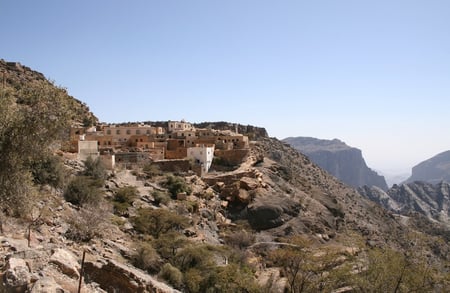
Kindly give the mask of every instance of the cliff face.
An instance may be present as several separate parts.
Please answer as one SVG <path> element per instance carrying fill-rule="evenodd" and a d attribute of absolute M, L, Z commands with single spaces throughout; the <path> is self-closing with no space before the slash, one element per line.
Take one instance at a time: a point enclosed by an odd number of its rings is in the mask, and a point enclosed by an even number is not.
<path fill-rule="evenodd" d="M 405 182 L 424 181 L 434 183 L 438 183 L 442 181 L 450 181 L 450 151 L 445 151 L 427 160 L 420 163 L 412 168 L 412 174 L 410 178 Z"/>
<path fill-rule="evenodd" d="M 395 185 L 386 192 L 376 188 L 366 186 L 359 189 L 359 193 L 365 197 L 380 204 L 387 209 L 402 214 L 407 215 L 413 212 L 416 212 L 421 214 L 432 220 L 438 221 L 445 224 L 450 224 L 450 186 L 448 183 L 442 182 L 438 184 L 434 184 L 418 181 L 400 185 Z"/>
<path fill-rule="evenodd" d="M 324 140 L 307 137 L 290 137 L 283 140 L 302 153 L 306 155 L 315 163 L 327 171 L 340 180 L 349 185 L 355 187 L 366 186 L 376 186 L 386 191 L 388 188 L 384 177 L 379 175 L 367 166 L 362 155 L 361 150 L 348 146 L 343 142 L 337 139 L 331 140 Z"/>

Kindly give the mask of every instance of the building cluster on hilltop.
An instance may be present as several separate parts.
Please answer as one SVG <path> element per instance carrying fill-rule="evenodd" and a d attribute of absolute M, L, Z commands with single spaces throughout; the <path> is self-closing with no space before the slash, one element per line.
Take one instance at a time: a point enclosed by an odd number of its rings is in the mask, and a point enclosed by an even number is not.
<path fill-rule="evenodd" d="M 192 170 L 199 174 L 207 173 L 212 163 L 214 156 L 218 156 L 233 161 L 239 160 L 248 153 L 249 141 L 247 136 L 229 130 L 197 129 L 190 123 L 183 120 L 181 121 L 168 121 L 164 127 L 151 125 L 142 123 L 138 124 L 103 124 L 93 127 L 72 127 L 70 131 L 70 142 L 67 147 L 69 151 L 77 153 L 80 159 L 84 160 L 90 156 L 96 157 L 100 156 L 109 168 L 114 168 L 115 164 L 140 164 L 150 162 L 156 164 L 163 169 L 187 171 L 186 169 Z"/>

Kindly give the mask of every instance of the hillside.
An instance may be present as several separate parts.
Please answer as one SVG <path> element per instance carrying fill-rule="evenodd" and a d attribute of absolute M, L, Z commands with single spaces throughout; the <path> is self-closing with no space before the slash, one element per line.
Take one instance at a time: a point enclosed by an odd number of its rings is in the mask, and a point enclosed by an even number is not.
<path fill-rule="evenodd" d="M 170 172 L 163 171 L 155 160 L 143 164 L 118 162 L 114 168 L 107 170 L 100 160 L 90 157 L 82 162 L 76 155 L 57 149 L 60 133 L 72 122 L 72 113 L 81 109 L 78 102 L 67 102 L 71 97 L 62 94 L 61 89 L 44 80 L 36 87 L 34 77 L 30 83 L 22 82 L 2 90 L 6 100 L 0 106 L 0 147 L 3 158 L 0 162 L 0 272 L 2 276 L 0 292 L 77 292 L 81 283 L 81 292 L 253 292 L 441 292 L 450 286 L 448 268 L 450 252 L 450 234 L 448 229 L 415 213 L 399 215 L 366 198 L 322 169 L 307 157 L 285 143 L 267 136 L 264 128 L 238 125 L 238 133 L 248 133 L 250 138 L 245 157 L 237 161 L 212 160 L 211 172 L 197 175 L 192 169 L 175 169 Z M 235 123 L 216 122 L 197 126 L 225 130 L 236 129 Z M 18 70 L 16 79 L 25 80 L 32 70 Z M 232 148 L 232 142 L 223 146 Z"/>
<path fill-rule="evenodd" d="M 362 155 L 361 150 L 349 146 L 337 139 L 331 140 L 325 140 L 308 137 L 290 137 L 283 140 L 302 153 L 306 155 L 315 163 L 343 182 L 353 187 L 368 186 L 376 186 L 384 190 L 388 189 L 385 179 L 367 166 Z"/>
<path fill-rule="evenodd" d="M 27 100 L 23 100 L 17 93 L 25 88 L 32 86 L 36 86 L 40 84 L 44 84 L 52 86 L 60 91 L 64 98 L 64 102 L 68 104 L 71 111 L 71 118 L 74 123 L 88 126 L 98 124 L 98 118 L 91 112 L 86 104 L 75 98 L 69 95 L 65 89 L 56 86 L 41 73 L 23 65 L 18 62 L 8 62 L 0 58 L 0 70 L 2 87 L 8 89 L 15 94 L 16 101 L 20 104 L 27 103 Z"/>
<path fill-rule="evenodd" d="M 406 180 L 406 182 L 423 181 L 434 183 L 438 183 L 442 181 L 450 182 L 450 151 L 445 151 L 431 158 L 420 163 L 412 168 L 412 173 L 411 177 Z"/>

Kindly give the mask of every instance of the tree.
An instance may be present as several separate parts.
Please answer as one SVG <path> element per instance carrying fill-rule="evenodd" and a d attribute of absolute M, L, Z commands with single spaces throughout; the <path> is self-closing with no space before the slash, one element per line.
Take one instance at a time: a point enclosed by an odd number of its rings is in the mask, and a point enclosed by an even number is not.
<path fill-rule="evenodd" d="M 143 209 L 138 210 L 137 216 L 133 220 L 135 228 L 138 232 L 154 236 L 155 238 L 159 238 L 161 234 L 166 233 L 170 231 L 177 231 L 184 228 L 188 226 L 188 219 L 185 217 L 169 211 L 164 209 L 143 208 Z"/>
<path fill-rule="evenodd" d="M 269 257 L 275 264 L 281 267 L 288 280 L 289 292 L 295 293 L 306 292 L 314 292 L 316 283 L 315 284 L 314 279 L 317 275 L 318 267 L 318 263 L 312 259 L 312 254 L 309 250 L 310 243 L 307 239 L 297 236 L 290 239 L 290 243 L 283 247 L 272 252 Z"/>
<path fill-rule="evenodd" d="M 0 205 L 10 213 L 17 215 L 23 214 L 24 210 L 31 200 L 33 192 L 33 181 L 30 175 L 32 162 L 36 162 L 48 152 L 54 142 L 62 138 L 70 123 L 71 111 L 67 101 L 67 94 L 64 89 L 59 88 L 45 81 L 30 82 L 26 87 L 15 89 L 8 88 L 2 90 L 2 101 L 0 105 L 0 152 L 2 156 L 0 163 Z"/>
<path fill-rule="evenodd" d="M 64 193 L 64 198 L 69 202 L 75 205 L 81 206 L 90 205 L 95 205 L 99 203 L 102 198 L 100 192 L 99 188 L 98 181 L 88 177 L 84 176 L 77 176 L 69 183 Z"/>
<path fill-rule="evenodd" d="M 354 278 L 355 291 L 360 292 L 432 292 L 439 283 L 438 278 L 439 274 L 434 267 L 429 264 L 420 256 L 411 254 L 408 250 L 405 252 L 396 251 L 390 248 L 376 248 L 367 251 L 367 262 L 360 268 L 360 272 Z M 419 250 L 423 249 L 422 246 Z"/>

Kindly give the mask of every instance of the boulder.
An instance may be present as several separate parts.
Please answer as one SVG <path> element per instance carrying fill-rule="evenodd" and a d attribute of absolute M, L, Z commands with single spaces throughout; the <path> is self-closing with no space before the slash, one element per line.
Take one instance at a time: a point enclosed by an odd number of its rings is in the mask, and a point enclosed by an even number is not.
<path fill-rule="evenodd" d="M 76 257 L 70 252 L 66 250 L 62 249 L 56 249 L 50 259 L 50 262 L 56 264 L 61 271 L 65 274 L 71 277 L 75 278 L 79 278 L 80 265 L 79 264 Z"/>
<path fill-rule="evenodd" d="M 248 177 L 244 177 L 240 179 L 240 188 L 244 189 L 248 191 L 250 190 L 254 190 L 258 188 L 260 184 L 260 182 L 256 179 Z"/>
<path fill-rule="evenodd" d="M 300 204 L 297 202 L 285 197 L 274 196 L 266 198 L 263 199 L 259 198 L 249 205 L 248 204 L 247 211 L 248 221 L 253 228 L 259 230 L 263 230 L 277 227 L 283 225 L 283 224 L 299 214 L 300 210 Z"/>
<path fill-rule="evenodd" d="M 44 278 L 37 280 L 33 286 L 30 292 L 31 293 L 46 293 L 50 292 L 55 293 L 63 293 L 65 292 L 59 284 L 51 277 L 44 277 Z"/>
<path fill-rule="evenodd" d="M 85 270 L 84 270 L 86 278 L 95 282 L 103 289 L 108 291 L 114 288 L 115 292 L 129 293 L 140 292 L 171 293 L 179 293 L 180 291 L 174 289 L 161 282 L 160 282 L 144 272 L 133 267 L 127 266 L 112 260 L 100 259 L 94 262 L 89 261 L 85 262 Z"/>
<path fill-rule="evenodd" d="M 5 292 L 25 292 L 31 279 L 31 275 L 28 267 L 24 259 L 16 258 L 12 257 L 7 260 L 6 266 L 6 270 L 3 275 L 3 284 Z"/>

